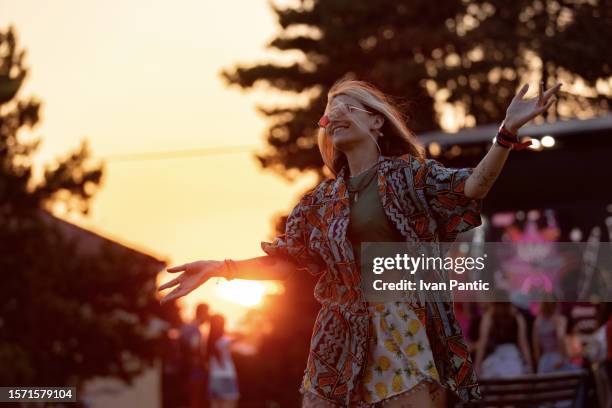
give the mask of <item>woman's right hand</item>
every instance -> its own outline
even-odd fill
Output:
[[[161,304],[186,295],[204,283],[211,278],[217,276],[221,276],[221,273],[225,267],[223,261],[210,261],[202,260],[168,268],[167,271],[173,273],[182,272],[177,278],[165,283],[158,288],[159,291],[172,287],[178,284],[178,286],[167,295],[159,300]]]

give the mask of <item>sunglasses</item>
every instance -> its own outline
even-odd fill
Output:
[[[339,108],[337,109],[342,109],[349,113],[353,113],[357,111],[361,111],[365,112],[369,114],[372,114],[373,112],[367,110],[353,105],[345,104],[341,104]],[[328,115],[323,115],[317,123],[320,128],[325,128],[329,125],[330,121]]]

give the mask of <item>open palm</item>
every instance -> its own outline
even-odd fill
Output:
[[[548,109],[557,99],[557,93],[563,84],[559,83],[545,91],[541,82],[538,96],[527,99],[522,99],[528,90],[529,85],[525,84],[519,91],[512,100],[506,112],[506,117],[504,121],[505,127],[509,130],[514,133],[525,124]]]
[[[162,304],[169,301],[188,294],[214,276],[219,276],[212,273],[223,267],[223,262],[219,261],[197,261],[169,268],[166,270],[172,273],[183,272],[177,277],[159,287],[157,291],[160,291],[178,285],[178,286],[167,295],[159,300]]]

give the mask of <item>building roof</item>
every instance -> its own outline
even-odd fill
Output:
[[[166,267],[167,260],[158,259],[153,256],[135,248],[103,236],[96,232],[81,227],[57,217],[45,210],[39,210],[39,214],[43,222],[49,223],[57,227],[66,238],[75,240],[77,244],[77,250],[84,254],[94,254],[100,250],[103,245],[109,245],[123,251],[126,251],[134,255],[144,263],[150,264],[160,270]]]
[[[535,125],[535,124],[525,126],[518,131],[520,136],[540,137],[546,135],[550,135],[555,137],[571,135],[578,133],[606,130],[612,130],[612,114],[586,119],[577,119],[561,120],[553,122]],[[496,135],[499,124],[491,124],[489,125],[483,125],[471,128],[466,128],[454,133],[450,133],[439,131],[426,132],[418,135],[418,139],[423,145],[427,145],[433,142],[437,143],[441,146],[445,146],[457,144],[467,144],[488,142],[492,142],[493,137]]]

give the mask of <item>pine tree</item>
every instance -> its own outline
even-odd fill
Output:
[[[448,29],[456,35],[456,40],[452,46],[436,51],[428,63],[433,68],[428,79],[430,88],[435,91],[441,90],[448,93],[448,102],[460,105],[464,108],[467,126],[500,122],[505,117],[505,111],[517,89],[527,80],[531,82],[532,92],[536,92],[537,81],[543,79],[547,88],[559,81],[566,84],[556,111],[549,111],[556,117],[588,117],[606,113],[609,109],[612,96],[610,85],[612,70],[612,60],[607,49],[605,33],[612,22],[612,7],[604,1],[531,1],[471,0],[463,2],[461,10],[455,17],[444,22]],[[581,78],[591,95],[572,94],[569,90],[571,85]],[[607,93],[596,86],[598,81],[608,82]]]
[[[14,30],[0,31],[0,280],[0,384],[7,386],[81,386],[88,379],[99,376],[112,376],[129,382],[160,354],[162,338],[150,330],[153,320],[167,320],[177,323],[178,317],[174,304],[162,308],[155,298],[155,276],[164,265],[145,255],[84,232],[76,239],[67,235],[65,230],[76,227],[57,219],[49,224],[48,209],[60,201],[70,209],[85,213],[102,177],[102,166],[89,164],[89,150],[84,142],[80,148],[54,163],[46,165],[41,181],[34,180],[32,157],[41,139],[27,142],[22,140],[23,130],[34,127],[39,121],[40,102],[32,98],[25,100],[18,94],[28,71],[24,64],[25,51],[19,50]],[[98,251],[84,251],[82,247],[90,247],[92,240],[102,243]]]
[[[289,64],[267,62],[250,65],[239,65],[221,72],[226,82],[247,89],[259,83],[296,97],[296,103],[284,106],[258,108],[271,119],[267,136],[268,152],[258,155],[261,164],[287,177],[295,175],[288,170],[322,170],[322,164],[315,140],[316,123],[324,110],[327,92],[333,82],[346,74],[369,81],[398,99],[404,106],[408,124],[417,133],[440,128],[440,115],[434,110],[434,95],[448,97],[447,101],[464,110],[464,118],[459,118],[459,126],[472,126],[500,122],[511,99],[524,81],[530,80],[534,86],[541,75],[550,86],[556,80],[568,83],[582,77],[594,96],[571,95],[566,91],[558,105],[565,117],[597,114],[609,110],[611,62],[605,34],[612,21],[612,9],[606,1],[562,0],[556,1],[450,0],[441,2],[396,0],[309,0],[292,7],[274,9],[281,31],[267,46],[288,56],[299,55]],[[594,88],[598,80],[608,81],[608,93]],[[541,60],[543,68],[532,64]]]
[[[288,92],[307,99],[306,105],[259,108],[272,120],[266,140],[271,148],[270,153],[258,155],[261,164],[286,175],[287,170],[321,170],[322,163],[315,139],[316,124],[325,107],[328,88],[339,78],[346,75],[369,81],[397,99],[404,109],[408,123],[415,132],[437,129],[433,99],[426,90],[424,80],[428,76],[423,61],[434,50],[454,41],[454,35],[443,25],[460,10],[460,1],[433,2],[424,0],[404,1],[333,0],[302,2],[298,8],[274,8],[281,29],[279,34],[268,46],[286,53],[298,52],[304,57],[289,65],[265,63],[248,67],[240,66],[223,72],[223,77],[231,84],[248,89],[260,81],[277,90]]]

